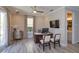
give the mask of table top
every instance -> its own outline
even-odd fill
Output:
[[[49,32],[50,33],[36,33],[38,32],[34,33],[34,35],[47,35],[54,34]]]

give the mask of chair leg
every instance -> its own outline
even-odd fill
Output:
[[[49,49],[51,49],[51,46],[49,41]]]
[[[54,48],[56,48],[55,45],[56,45],[54,41]]]
[[[59,47],[61,47],[60,43],[60,39],[59,42]]]
[[[40,43],[39,46],[40,48]]]
[[[45,48],[44,45],[43,43],[43,45],[43,52]]]

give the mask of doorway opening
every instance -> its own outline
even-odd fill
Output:
[[[68,44],[72,44],[72,17],[73,19],[72,15],[72,11],[68,11],[67,14],[67,40]]]
[[[27,38],[33,38],[33,29],[34,25],[33,27],[34,20],[33,22],[33,17],[27,17]]]

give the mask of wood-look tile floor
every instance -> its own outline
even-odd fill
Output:
[[[42,46],[40,48],[37,43],[36,45],[32,39],[25,40],[27,39],[24,40],[21,40],[16,42],[8,47],[1,52],[4,53],[78,53],[79,51],[79,44],[72,45],[70,44],[66,47],[61,47],[57,46],[56,49],[53,48],[53,44],[51,44],[51,49],[50,51],[48,47],[45,48],[45,51],[43,51]]]

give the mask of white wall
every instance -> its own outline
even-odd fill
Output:
[[[23,15],[15,14],[10,14],[9,12],[9,16],[10,28],[11,33],[12,35],[12,31],[15,26],[17,26],[20,31],[21,29],[24,33],[25,27],[24,28],[25,24],[25,17]]]
[[[37,33],[39,29],[45,28],[49,28],[50,24],[49,26],[49,19],[48,18],[50,17],[46,16],[36,16],[35,19],[35,29]]]
[[[75,10],[73,10],[73,35],[72,44],[78,43],[79,41],[79,11]]]
[[[17,25],[20,30],[24,31],[24,24],[25,26],[24,21],[25,21],[24,18],[25,20],[24,16],[15,14],[14,13],[13,18],[12,22],[13,20],[13,25],[16,26]]]
[[[77,26],[78,29],[77,32],[78,30],[78,37],[77,35],[78,39],[78,43],[79,41],[79,11],[76,13],[78,13],[77,18],[78,16],[78,23],[77,21],[78,25],[77,24],[78,28]]]
[[[45,27],[45,22],[44,24],[45,20],[45,17],[43,16],[36,16],[35,19],[35,31],[38,32],[38,30],[44,27]]]
[[[51,13],[51,14],[48,19],[51,20],[55,20],[59,19],[60,24],[60,28],[50,28],[50,31],[54,33],[55,34],[56,33],[60,33],[61,35],[61,45],[63,46],[67,46],[67,39],[66,26],[66,21],[67,23],[66,18],[66,11],[65,7],[62,7],[58,9]]]

